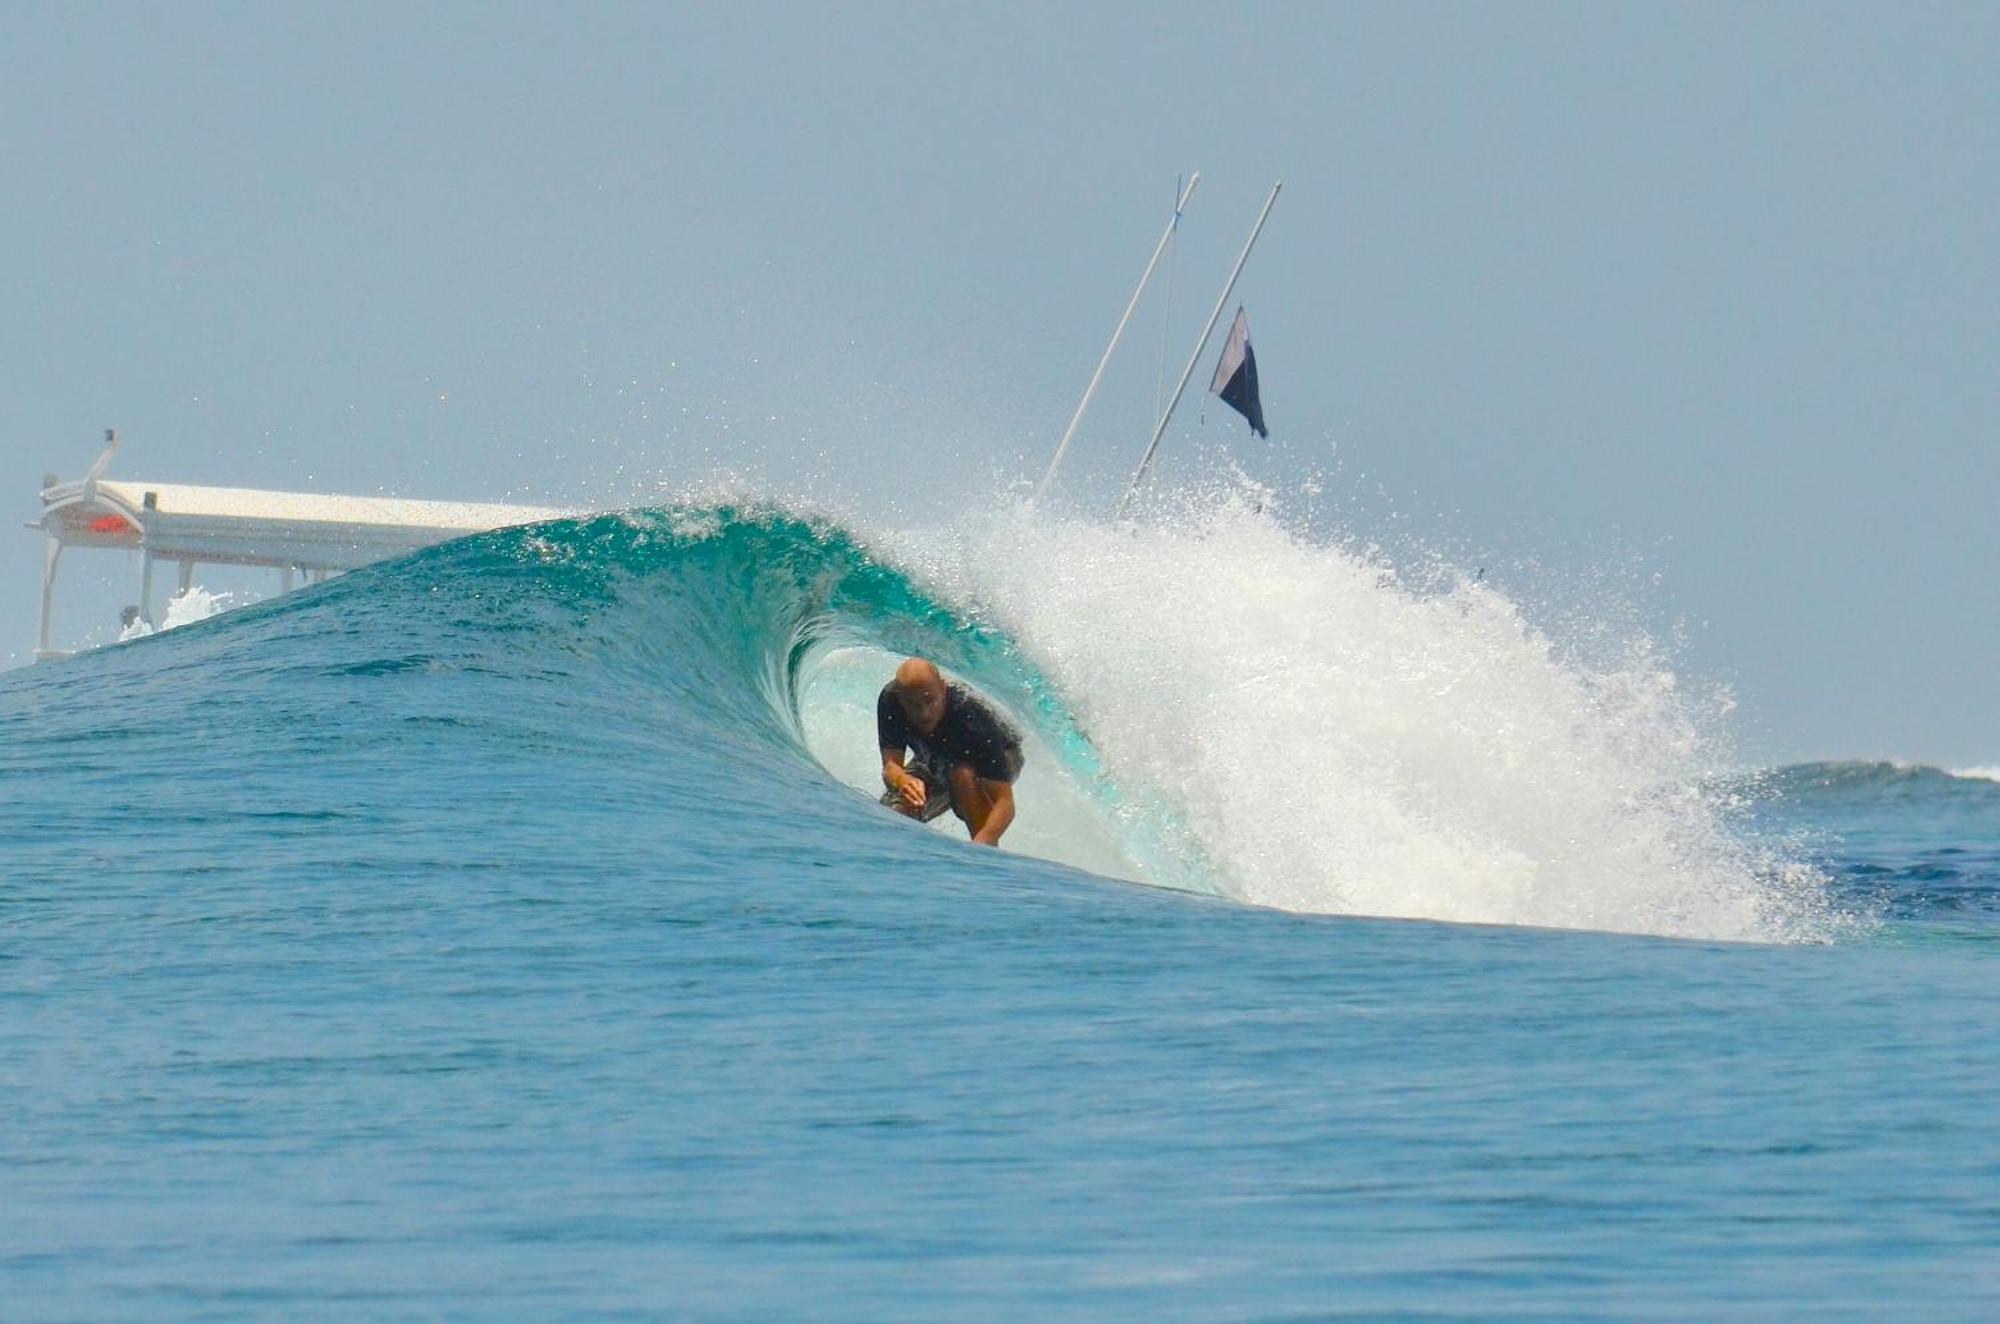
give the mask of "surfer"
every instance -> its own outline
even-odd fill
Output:
[[[1016,815],[1012,785],[1025,763],[1019,735],[987,702],[962,685],[946,681],[937,667],[925,658],[912,657],[904,661],[877,697],[877,726],[886,791],[881,801],[903,814],[928,822],[951,808],[966,825],[974,844],[996,845]],[[905,748],[913,753],[905,763]]]

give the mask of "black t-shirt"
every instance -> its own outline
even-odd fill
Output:
[[[908,746],[946,772],[959,763],[970,763],[980,778],[1012,783],[1023,765],[1019,734],[984,701],[957,683],[947,683],[946,709],[936,728],[927,736],[919,735],[896,699],[896,688],[893,680],[879,692],[877,708],[878,742],[883,749],[901,750]]]

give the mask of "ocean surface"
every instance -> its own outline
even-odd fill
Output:
[[[2000,790],[1992,772],[1850,762],[1747,771],[1729,755],[1727,697],[1687,683],[1645,639],[1548,621],[1478,579],[1303,540],[1238,504],[1139,529],[1001,516],[944,532],[900,533],[753,502],[696,504],[484,534],[140,640],[0,676],[0,1320],[388,1319],[1991,1320],[2000,1315]],[[998,853],[877,806],[872,698],[900,654],[927,654],[1008,709],[1029,736],[1019,823]]]

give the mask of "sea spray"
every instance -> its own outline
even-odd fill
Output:
[[[1298,911],[1598,929],[1729,940],[1823,940],[1838,927],[1819,874],[1736,831],[1729,800],[1704,781],[1719,760],[1715,718],[1641,638],[1610,664],[1575,660],[1495,588],[1463,578],[1442,591],[1409,587],[1383,558],[1314,543],[1287,530],[1254,500],[1227,497],[1164,523],[1112,526],[1015,513],[965,525],[916,546],[919,578],[1002,626],[1067,699],[1111,775],[1176,805],[1210,867],[1215,890],[1247,902]]]
[[[129,642],[160,632],[181,628],[259,600],[259,595],[245,591],[212,591],[197,583],[175,593],[167,601],[163,617],[157,628],[142,618],[135,618],[123,627],[115,642]]]

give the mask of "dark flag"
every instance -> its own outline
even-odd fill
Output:
[[[1211,385],[1211,391],[1246,418],[1253,431],[1261,438],[1268,438],[1259,395],[1257,367],[1249,336],[1247,318],[1243,309],[1239,307]]]

